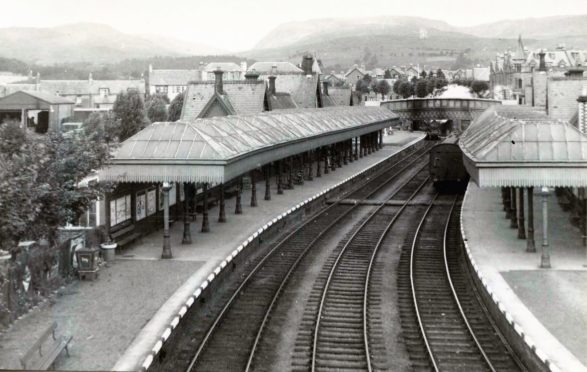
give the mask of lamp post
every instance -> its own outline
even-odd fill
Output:
[[[168,182],[164,182],[162,186],[163,193],[164,211],[164,222],[163,245],[163,249],[161,259],[168,259],[172,258],[172,254],[170,244],[169,219],[169,192],[173,186]]]
[[[543,216],[542,243],[542,251],[540,267],[543,268],[551,268],[549,251],[548,242],[548,207],[547,203],[548,201],[549,191],[548,187],[542,187],[540,193],[542,197],[542,212]]]

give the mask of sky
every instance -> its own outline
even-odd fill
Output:
[[[0,0],[0,5],[3,15],[0,19],[0,28],[11,27],[48,27],[71,23],[90,22],[107,24],[125,33],[142,34],[159,34],[217,47],[229,51],[240,51],[250,49],[271,30],[282,23],[320,18],[341,18],[383,16],[417,16],[445,21],[455,26],[468,26],[508,19],[515,19],[584,13],[585,0],[375,0],[364,1],[344,0],[157,0]]]

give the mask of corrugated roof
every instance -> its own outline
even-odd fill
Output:
[[[187,86],[190,81],[201,81],[201,70],[190,70],[168,69],[156,69],[149,73],[149,84],[152,85],[180,86],[182,85]]]
[[[74,104],[74,102],[66,98],[55,95],[48,92],[38,91],[20,91],[13,93],[4,97],[0,99],[0,103],[3,101],[13,100],[15,96],[22,94],[28,95],[34,98],[44,102],[51,105],[66,104]]]
[[[524,106],[493,106],[484,112],[462,135],[459,144],[463,151],[467,168],[481,186],[587,186],[587,137],[567,122],[552,119],[542,113]]]
[[[127,182],[173,181],[180,182],[224,182],[235,176],[266,163],[308,150],[310,146],[325,145],[381,128],[389,124],[389,120],[398,119],[397,115],[386,109],[377,107],[334,107],[336,108],[283,110],[251,115],[240,115],[185,121],[153,123],[121,144],[110,166],[100,172],[100,179]]]

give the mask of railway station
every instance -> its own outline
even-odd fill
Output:
[[[122,143],[110,165],[98,173],[99,182],[112,182],[116,187],[105,197],[103,210],[106,232],[117,245],[116,259],[108,263],[98,280],[79,283],[83,293],[65,297],[53,308],[41,308],[29,316],[32,324],[43,324],[47,312],[58,312],[67,331],[75,332],[72,357],[60,359],[56,367],[110,369],[119,371],[300,369],[399,370],[414,368],[449,370],[585,370],[583,326],[562,325],[556,312],[567,311],[572,322],[585,323],[587,305],[581,295],[570,298],[563,293],[582,293],[585,276],[585,208],[578,228],[571,226],[569,213],[557,203],[553,190],[567,187],[582,202],[587,181],[587,137],[576,128],[527,108],[504,106],[493,100],[432,100],[415,103],[390,102],[379,107],[334,107],[315,109],[289,109],[263,113],[154,123]],[[424,121],[449,120],[439,135],[460,134],[449,143],[459,156],[438,151],[427,132],[396,130],[404,119],[414,130]],[[0,354],[13,367],[30,330],[17,324]],[[92,323],[80,309],[81,303],[92,303]]]

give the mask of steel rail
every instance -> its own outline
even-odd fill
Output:
[[[448,263],[447,252],[447,235],[448,229],[453,212],[458,198],[455,198],[452,205],[450,210],[448,219],[444,229],[443,242],[443,254],[446,273],[450,288],[454,298],[456,304],[458,308],[462,318],[466,326],[478,349],[482,355],[485,361],[492,372],[497,372],[484,350],[477,338],[471,326],[470,325],[462,307],[459,299],[455,289],[453,283]]]
[[[416,243],[418,239],[418,235],[420,234],[421,228],[432,207],[438,196],[438,192],[429,204],[417,227],[415,235],[412,244],[410,256],[410,280],[412,292],[412,296],[417,319],[424,342],[434,369],[436,372],[440,372],[438,366],[433,354],[425,332],[419,309],[418,302],[416,297],[416,293],[414,281],[414,255]]]
[[[197,362],[212,334],[228,310],[242,290],[270,257],[289,239],[310,223],[316,218],[326,213],[339,204],[343,198],[341,198],[320,212],[315,216],[304,223],[287,235],[274,247],[266,254],[263,258],[251,271],[235,291],[215,319],[213,323],[208,330],[186,370],[186,372],[190,372]],[[396,177],[403,172],[410,166],[429,152],[430,147],[426,147],[422,153],[401,168],[396,172],[385,182],[369,193],[365,199],[379,191]],[[398,160],[384,170],[373,179],[369,178],[359,186],[348,192],[344,195],[350,195],[369,185],[386,173],[394,169],[401,162]],[[303,256],[316,241],[328,231],[341,219],[356,208],[360,204],[357,204],[334,220],[326,229],[319,233],[317,237],[308,244],[308,247],[301,256]],[[261,335],[259,331],[253,346],[255,350]],[[252,356],[250,356],[247,365],[247,371],[252,363]],[[266,313],[262,326],[263,327],[268,317],[268,313]],[[414,150],[411,155],[418,153],[419,150]],[[283,282],[279,289],[283,288]],[[275,301],[272,301],[272,306]]]
[[[392,199],[401,189],[401,188],[380,204],[354,232],[345,244],[339,253],[331,269],[323,290],[316,319],[316,323],[314,331],[313,346],[311,357],[311,371],[314,372],[316,369],[316,359],[318,340],[318,335],[320,327],[322,314],[324,307],[326,296],[335,271],[342,257],[347,249],[357,236],[372,219],[386,206],[386,202]],[[377,249],[390,228],[404,209],[415,196],[429,181],[429,177],[427,177],[410,196],[394,216],[391,221],[386,227],[379,239],[375,249]],[[367,293],[364,293],[363,316],[363,329],[364,333],[363,337],[366,354],[367,366],[368,371],[372,371],[368,345],[366,304]],[[369,263],[365,287],[368,287],[368,280],[372,262],[375,254],[373,254]],[[403,187],[418,175],[421,169],[417,173],[402,185]]]

